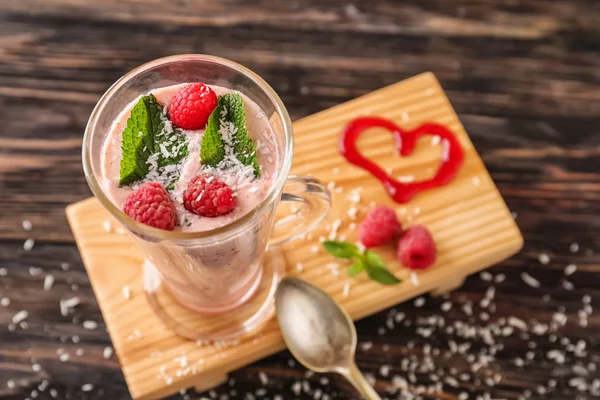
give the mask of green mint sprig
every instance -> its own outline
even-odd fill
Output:
[[[203,164],[215,167],[225,158],[227,145],[232,145],[235,156],[242,164],[254,167],[255,176],[260,177],[260,170],[257,158],[256,146],[250,138],[246,126],[246,115],[241,95],[237,93],[231,93],[219,97],[217,106],[210,115],[202,141],[200,158]],[[224,139],[222,130],[235,130],[235,132],[228,132],[231,136],[228,141]]]
[[[171,190],[179,176],[177,170],[170,170],[166,174],[167,166],[179,164],[188,154],[188,141],[186,136],[182,134],[180,130],[166,127],[166,118],[163,112],[163,108],[157,101],[153,94],[141,97],[132,110],[122,134],[122,157],[120,165],[120,173],[119,186],[126,186],[142,180],[152,171],[158,176],[164,176],[164,186]]]
[[[342,241],[325,241],[322,244],[326,251],[335,257],[354,260],[355,262],[348,270],[349,276],[355,276],[364,271],[368,274],[369,278],[382,284],[393,285],[402,282],[388,270],[380,256],[371,250],[367,250],[363,252],[355,245],[351,243]]]

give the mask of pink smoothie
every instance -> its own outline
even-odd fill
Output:
[[[188,156],[180,166],[181,174],[175,188],[170,194],[177,208],[178,220],[175,230],[194,232],[210,230],[227,224],[239,218],[257,206],[263,199],[273,183],[279,160],[274,133],[267,117],[258,105],[242,94],[245,108],[247,129],[250,137],[257,146],[258,160],[261,170],[261,176],[257,180],[249,170],[232,173],[204,167],[200,162],[200,147],[204,130],[183,131],[188,138]],[[207,172],[217,176],[231,187],[236,194],[237,200],[237,208],[227,215],[213,218],[201,217],[187,211],[182,205],[182,195],[190,181],[199,174]],[[103,178],[106,192],[114,203],[121,209],[127,197],[137,186],[119,187],[119,173],[121,158],[121,148],[122,132],[133,108],[139,99],[130,103],[115,121],[107,138],[102,154]],[[175,85],[151,91],[161,105],[166,106],[182,85]],[[218,97],[235,91],[219,86],[211,86]]]
[[[232,309],[244,303],[254,292],[260,283],[263,270],[262,265],[277,202],[273,202],[271,210],[234,229],[225,238],[172,241],[154,241],[136,237],[138,243],[149,261],[150,267],[178,302],[191,309],[206,313],[218,313]],[[260,178],[255,178],[252,168],[236,168],[224,171],[219,169],[206,167],[200,163],[200,147],[204,130],[182,132],[189,138],[189,154],[177,167],[180,172],[180,177],[170,195],[176,205],[177,219],[175,230],[190,232],[208,231],[232,223],[259,205],[275,181],[280,159],[277,139],[267,117],[257,104],[242,94],[246,115],[246,126],[250,137],[256,145],[261,173]],[[231,187],[237,197],[237,207],[229,214],[213,218],[198,216],[187,211],[182,205],[182,194],[190,181],[200,173],[215,175]],[[106,139],[102,154],[102,179],[107,196],[121,209],[126,198],[139,184],[135,184],[130,187],[119,187],[122,132],[138,98],[128,105],[114,122]],[[165,130],[173,129],[166,116],[169,102],[182,85],[162,87],[151,92],[161,105],[166,107],[165,120]],[[218,96],[234,92],[229,89],[218,86],[211,86]],[[154,287],[146,287],[150,292]]]

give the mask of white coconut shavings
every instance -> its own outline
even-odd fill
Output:
[[[347,282],[347,283],[344,284],[343,291],[343,295],[344,297],[348,297],[350,292],[350,288],[351,284]]]
[[[80,304],[80,299],[77,297],[72,297],[72,298],[61,300],[59,304],[60,306],[61,315],[66,316],[68,315],[70,311],[78,305]]]
[[[26,319],[27,319],[28,315],[29,315],[27,311],[23,310],[21,310],[14,315],[11,320],[13,324],[18,324]]]
[[[577,253],[579,250],[579,244],[576,242],[572,242],[570,246],[570,251],[573,253]]]
[[[25,251],[29,251],[32,250],[35,244],[35,241],[32,239],[28,239],[24,242],[23,247],[23,248]]]
[[[23,220],[22,222],[22,226],[25,231],[31,231],[33,227],[32,223],[28,220]]]
[[[527,273],[526,272],[522,272],[520,276],[523,281],[524,282],[528,285],[534,288],[539,288],[541,285],[539,281]]]
[[[84,329],[91,330],[95,330],[98,326],[97,322],[89,320],[87,320],[83,322],[83,325]]]
[[[564,274],[567,276],[571,276],[573,274],[577,271],[577,265],[573,264],[570,264],[566,266],[564,270]]]
[[[131,290],[129,286],[128,285],[124,285],[126,286],[123,286],[122,291],[123,295],[126,300],[129,300],[131,297]]]
[[[43,288],[46,291],[50,291],[54,283],[55,279],[53,275],[51,274],[47,274],[44,279]]]
[[[103,358],[106,359],[110,359],[113,353],[113,348],[108,346],[103,349]]]
[[[538,260],[542,265],[546,265],[549,264],[550,260],[550,256],[548,254],[544,253],[540,253],[538,256]]]

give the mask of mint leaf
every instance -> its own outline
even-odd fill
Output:
[[[385,268],[372,266],[367,267],[367,273],[371,279],[385,285],[393,285],[402,282],[397,278],[389,271]]]
[[[237,130],[235,134],[234,145],[234,151],[238,160],[243,163],[241,164],[253,166],[256,177],[260,176],[260,171],[257,159],[257,153],[255,145],[249,136],[246,127],[246,116],[242,96],[237,93],[230,93],[222,97],[223,104],[228,112],[227,116],[229,121],[233,122]]]
[[[322,244],[326,251],[332,255],[336,257],[349,259],[355,257],[360,257],[361,255],[359,250],[357,246],[353,244],[347,242],[337,241],[324,241]]]
[[[366,259],[366,261],[369,267],[375,267],[386,268],[386,267],[383,261],[379,255],[373,251],[367,250],[364,255]]]
[[[157,101],[153,94],[141,97],[134,107],[122,133],[122,154],[119,185],[124,186],[129,185],[147,178],[158,181],[168,189],[172,189],[179,178],[179,170],[175,167],[168,167],[179,164],[188,154],[188,139],[179,129],[174,129],[163,112],[163,108]]]
[[[256,148],[253,142],[249,137],[246,126],[246,116],[242,96],[236,92],[219,97],[217,106],[210,115],[202,141],[201,146],[201,162],[206,165],[217,167],[220,162],[224,159],[227,152],[226,147],[231,147],[236,158],[244,165],[252,166],[257,177],[260,176],[260,170],[257,158]]]
[[[223,106],[221,101],[222,97],[220,97],[218,105],[212,112],[208,120],[201,144],[201,153],[200,155],[202,164],[208,165],[216,168],[219,163],[224,159],[225,153],[223,140],[219,131],[220,125],[221,114],[223,110]]]
[[[120,186],[126,186],[145,178],[149,171],[149,167],[146,161],[151,154],[154,148],[152,117],[153,101],[148,96],[144,96],[138,102],[132,110],[122,134],[122,157],[120,165],[120,177],[119,182]]]
[[[367,265],[365,263],[362,258],[359,258],[354,265],[350,267],[347,271],[349,276],[355,276],[357,275],[366,269],[367,269]]]

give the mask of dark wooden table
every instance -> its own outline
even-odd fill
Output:
[[[259,73],[279,92],[294,118],[299,118],[424,71],[433,71],[442,83],[526,237],[524,251],[482,275],[471,277],[462,288],[443,298],[407,303],[359,322],[358,365],[377,380],[377,390],[388,398],[413,398],[395,391],[407,379],[413,394],[442,382],[423,398],[462,399],[460,392],[470,393],[470,399],[591,399],[600,396],[600,319],[593,308],[600,305],[600,1],[491,0],[305,1],[170,1],[0,0],[0,276],[0,298],[8,298],[0,306],[0,399],[48,398],[127,399],[129,395],[116,357],[102,357],[110,340],[64,215],[65,206],[91,195],[82,174],[80,151],[83,130],[93,106],[109,85],[131,68],[155,58],[178,53],[208,53],[236,60]],[[309,376],[284,352],[232,373],[233,381],[215,391],[218,396],[279,399],[350,398],[350,386],[333,377]],[[73,318],[60,315],[59,300],[76,295],[82,300]],[[10,322],[21,309],[29,312],[24,325]],[[82,320],[100,321],[98,329],[84,329]],[[187,393],[187,398],[215,398],[213,393]],[[43,287],[46,274],[56,277],[52,290]],[[36,242],[28,252],[23,243],[31,237]],[[22,228],[23,219],[32,222],[31,232]],[[269,377],[266,388],[261,382],[262,370]],[[62,349],[70,354],[70,360],[60,360]]]

